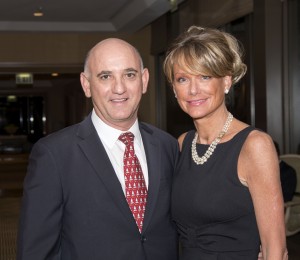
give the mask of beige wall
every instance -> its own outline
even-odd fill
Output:
[[[0,33],[0,56],[1,58],[0,65],[4,63],[36,63],[61,65],[68,64],[81,64],[87,51],[95,44],[99,41],[108,37],[116,37],[124,39],[137,46],[142,53],[149,53],[148,49],[149,47],[147,39],[148,39],[150,30],[147,27],[133,35],[110,33],[111,34],[105,33]]]
[[[151,53],[151,26],[147,26],[133,35],[110,33],[0,33],[0,70],[8,72],[22,71],[43,72],[79,73],[82,69],[83,61],[88,50],[99,41],[108,37],[118,37],[126,40],[138,48],[142,56],[146,67],[148,67],[150,72],[150,79],[148,91],[143,98],[140,109],[140,115],[143,120],[155,124],[156,120],[155,94],[154,59],[150,54]],[[226,5],[223,0],[187,0],[179,11],[180,21],[179,30],[191,24],[208,24],[212,21],[220,23],[225,22],[225,19],[230,20],[234,18],[233,16],[240,16],[245,13],[249,12],[252,7],[252,0],[243,0],[243,4],[238,5],[236,1],[226,1]],[[49,103],[53,102],[54,98],[58,99],[58,95],[47,90],[49,98]],[[165,34],[161,35],[154,34],[157,39],[164,38]],[[52,90],[58,92],[56,84]],[[50,107],[49,116],[52,116],[52,108]],[[53,125],[61,125],[64,123],[53,123]],[[64,100],[56,103],[64,104]],[[58,109],[65,109],[56,107],[55,115]],[[50,130],[58,128],[50,126]],[[83,105],[85,108],[83,112],[84,114],[87,106]],[[155,38],[152,42],[157,42]],[[158,46],[163,46],[159,42]],[[214,19],[210,18],[214,15]],[[228,17],[229,13],[232,16]]]
[[[155,97],[153,59],[150,54],[151,34],[151,27],[149,26],[132,35],[109,33],[83,33],[79,34],[73,33],[0,33],[0,71],[13,73],[17,71],[40,72],[51,72],[56,71],[62,73],[80,73],[87,51],[98,42],[108,37],[116,37],[121,38],[131,43],[139,50],[144,61],[145,66],[149,68],[151,74],[148,91],[143,97],[140,109],[140,115],[143,120],[155,124]],[[69,85],[68,81],[64,86],[64,82],[52,83],[52,88],[40,91],[47,96],[47,112],[49,119],[49,124],[48,128],[49,132],[54,131],[75,120],[71,118],[81,118],[86,112],[89,102],[83,104],[81,98],[78,93],[81,85],[75,83],[73,90]],[[70,116],[63,113],[66,107],[66,98],[68,102],[67,106],[82,106],[82,110],[79,116]],[[1,86],[1,78],[0,80],[0,94],[11,93],[15,91],[20,92],[20,90],[9,89],[5,91]],[[34,86],[34,88],[39,88],[39,86]]]
[[[135,45],[140,51],[146,65],[150,71],[150,81],[148,93],[144,97],[140,109],[140,114],[142,119],[153,124],[156,122],[154,63],[154,57],[149,54],[161,54],[166,48],[171,39],[187,27],[193,24],[205,26],[219,26],[243,16],[248,13],[252,13],[251,17],[254,21],[253,31],[254,39],[251,40],[254,45],[252,56],[254,57],[255,66],[252,72],[256,98],[252,104],[251,111],[256,114],[255,120],[257,127],[268,131],[282,146],[286,146],[282,151],[294,151],[299,139],[299,127],[294,127],[292,137],[289,133],[294,124],[287,120],[297,102],[289,104],[287,100],[282,101],[282,93],[287,94],[287,86],[282,85],[283,80],[288,79],[287,66],[283,67],[282,61],[281,34],[283,30],[279,29],[287,18],[281,17],[283,6],[287,5],[287,1],[261,0],[242,0],[238,1],[232,0],[185,0],[178,11],[160,18],[151,25],[146,27],[133,35],[126,35],[87,33],[76,34],[72,33],[0,33],[0,72],[7,71],[13,72],[25,68],[33,70],[51,72],[54,68],[60,72],[80,72],[86,52],[97,42],[107,37],[120,37]],[[79,105],[83,107],[83,111],[87,111],[87,105],[77,101],[79,98],[72,98],[73,106]],[[56,112],[49,112],[50,116],[58,111],[63,110],[64,100],[60,100],[61,107],[56,107]],[[57,92],[53,92],[49,95],[50,103],[58,97]],[[80,84],[77,92],[73,94],[76,97],[80,96]],[[2,90],[1,85],[1,73],[0,76],[0,95]],[[283,70],[286,75],[280,75]],[[282,114],[284,106],[284,117]],[[260,92],[264,92],[259,96]]]

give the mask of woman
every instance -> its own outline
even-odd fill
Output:
[[[272,139],[269,135],[250,126],[236,119],[228,111],[225,104],[225,96],[234,84],[240,80],[246,72],[246,66],[241,59],[241,52],[238,42],[233,36],[219,30],[192,26],[184,33],[178,37],[168,51],[164,66],[164,71],[172,87],[181,109],[192,118],[196,129],[183,134],[178,138],[181,150],[181,156],[174,181],[172,200],[172,208],[173,218],[177,225],[182,247],[182,260],[207,260],[212,259],[225,260],[253,260],[257,258],[261,244],[263,259],[274,260],[287,259],[287,254],[285,237],[284,212],[277,156]]]

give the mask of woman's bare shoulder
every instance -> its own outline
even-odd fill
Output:
[[[263,131],[261,131],[257,129],[256,129],[252,131],[251,131],[248,136],[245,142],[244,147],[247,151],[251,153],[258,154],[262,152],[270,151],[270,149],[273,153],[274,149],[274,144],[273,140],[269,134]]]
[[[184,140],[186,136],[186,134],[189,132],[184,132],[186,133],[182,133],[178,138],[178,141],[180,149],[181,152],[182,149],[183,140]]]

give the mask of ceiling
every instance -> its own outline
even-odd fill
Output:
[[[175,10],[178,3],[184,0],[80,0],[0,0],[0,32],[134,32],[142,28],[170,10]],[[42,11],[45,14],[41,17],[36,17],[32,14],[38,10]]]

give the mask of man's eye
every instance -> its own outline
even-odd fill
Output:
[[[108,80],[111,76],[112,75],[104,74],[100,76],[100,79],[103,80]]]
[[[135,77],[136,75],[136,73],[130,72],[131,73],[126,73],[125,76],[126,78],[130,78],[131,79]]]

